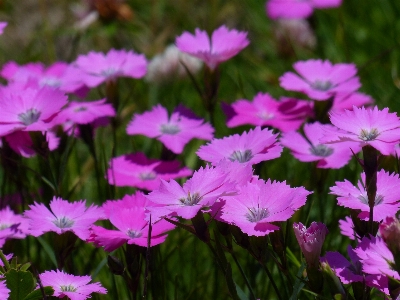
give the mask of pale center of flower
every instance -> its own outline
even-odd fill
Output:
[[[168,124],[162,124],[161,127],[161,132],[164,134],[174,135],[180,132],[180,129],[178,125],[174,124],[166,123]]]
[[[243,150],[245,151],[235,150],[229,157],[229,159],[232,161],[237,161],[241,163],[244,163],[250,161],[253,156],[251,150]]]
[[[127,234],[130,238],[135,239],[133,238],[138,238],[142,236],[142,232],[141,231],[137,231],[129,229],[127,232]]]
[[[24,113],[22,113],[18,115],[18,119],[25,125],[27,126],[37,122],[41,114],[42,113],[38,111],[34,108],[33,108],[31,109],[30,109]]]
[[[180,198],[179,200],[183,205],[188,206],[192,206],[197,204],[202,198],[199,193],[195,193],[191,195],[190,192],[186,198]]]
[[[77,288],[72,285],[67,285],[69,286],[63,285],[61,285],[60,288],[62,292],[73,292],[77,291]]]
[[[263,111],[258,113],[257,112],[257,117],[258,117],[263,120],[269,120],[273,118],[274,118],[274,114],[266,112],[267,111]]]
[[[11,224],[3,223],[1,224],[0,225],[0,230],[3,230],[8,228],[11,227]]]
[[[267,208],[262,208],[258,207],[256,208],[252,207],[254,208],[248,208],[248,212],[245,215],[245,216],[248,221],[253,223],[258,222],[263,219],[269,216],[269,212]]]
[[[362,128],[359,138],[364,141],[370,141],[375,139],[379,134],[378,130],[375,128],[374,128],[369,131]]]
[[[56,225],[56,226],[62,229],[65,228],[71,228],[73,226],[74,222],[74,220],[72,220],[66,217],[60,217],[62,218],[58,218],[52,222]]]
[[[87,110],[87,107],[81,106],[76,108],[75,107],[74,112],[82,112]]]
[[[156,174],[154,172],[150,171],[148,172],[143,172],[139,174],[139,177],[140,179],[145,181],[146,180],[152,180],[156,178]]]
[[[55,88],[57,88],[61,86],[61,80],[57,79],[59,78],[55,78],[47,77],[49,78],[44,78],[40,81],[40,85],[43,86],[47,86]]]
[[[316,90],[321,91],[326,91],[332,88],[333,86],[333,84],[329,81],[324,81],[316,80],[315,82],[311,84],[311,87]]]
[[[327,147],[326,145],[320,144],[319,145],[313,146],[309,149],[311,153],[312,154],[316,156],[324,157],[328,157],[329,156],[334,152],[333,148]]]
[[[101,71],[101,73],[100,74],[105,77],[110,77],[114,76],[117,72],[117,70],[116,69],[111,67],[111,68],[106,69]]]
[[[374,205],[374,206],[378,205],[382,203],[384,199],[383,195],[379,195],[377,194],[375,198]],[[364,195],[360,195],[358,198],[362,203],[367,205],[369,204],[368,201],[368,197]]]

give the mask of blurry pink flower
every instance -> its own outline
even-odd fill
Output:
[[[328,230],[324,223],[317,222],[312,222],[308,229],[301,223],[294,223],[293,227],[296,238],[300,246],[302,252],[305,258],[307,265],[312,268],[317,268],[319,263],[319,259],[321,252],[322,247],[325,237],[328,232]]]
[[[82,79],[85,84],[90,87],[95,87],[106,81],[114,81],[119,77],[123,77],[140,78],[144,77],[147,71],[147,62],[145,56],[142,54],[137,54],[132,51],[120,50],[111,49],[107,54],[100,53],[92,51],[85,55],[80,55],[73,64],[77,68],[85,72],[85,76]]]
[[[361,242],[354,250],[360,260],[362,265],[363,271],[369,274],[384,275],[392,277],[395,279],[400,280],[400,277],[397,271],[391,267],[395,265],[393,255],[386,245],[382,238],[378,237],[371,237],[370,238],[364,237]]]
[[[0,211],[0,247],[2,247],[7,239],[24,239],[28,233],[28,220],[21,215],[15,214],[8,206],[1,210]]]
[[[8,22],[0,22],[0,34],[3,34],[3,32],[5,28],[8,24]]]
[[[1,280],[0,281],[0,299],[10,299],[8,298],[9,296],[10,290],[7,288],[6,283],[5,281]]]
[[[84,200],[73,202],[71,203],[60,198],[54,197],[50,204],[51,212],[44,204],[36,203],[29,206],[30,210],[25,211],[24,215],[29,219],[30,227],[29,234],[30,234],[36,237],[50,231],[56,232],[57,234],[61,234],[67,231],[71,231],[81,239],[85,241],[90,236],[89,227],[99,219],[104,218],[104,214],[102,209],[93,205],[86,207],[86,201]]]
[[[295,131],[284,133],[280,139],[280,143],[291,150],[294,157],[303,162],[318,161],[317,168],[332,168],[337,169],[342,167],[347,164],[353,155],[351,151],[358,153],[361,149],[360,143],[353,142],[330,144],[326,144],[320,143],[320,138],[322,138],[324,134],[324,128],[331,128],[335,129],[332,125],[326,124],[321,124],[317,122],[310,124],[305,124],[303,130],[304,130],[305,138],[299,133]]]
[[[214,139],[206,145],[200,147],[197,154],[200,158],[215,165],[222,159],[228,159],[232,161],[237,161],[243,163],[256,164],[262,161],[269,160],[279,157],[282,151],[282,148],[276,140],[277,134],[273,134],[272,130],[262,129],[259,126],[248,132],[245,132],[241,135],[236,134],[220,139]]]
[[[234,29],[230,30],[224,25],[214,31],[210,39],[206,31],[196,29],[194,35],[188,32],[184,32],[183,34],[176,38],[176,45],[180,51],[185,52],[204,61],[211,70],[214,70],[220,63],[225,61],[236,55],[249,44],[247,37],[247,32],[238,31]]]
[[[88,124],[94,122],[96,119],[104,117],[114,117],[116,114],[115,110],[111,104],[106,103],[106,99],[100,99],[102,100],[87,102],[77,102],[73,101],[69,102],[68,106],[61,111],[54,122],[55,123],[60,124],[65,122],[70,121],[77,124]]]
[[[109,183],[118,186],[127,186],[136,187],[141,189],[152,190],[156,189],[160,184],[160,179],[166,180],[190,176],[193,171],[185,167],[181,168],[179,161],[162,161],[154,159],[149,159],[141,152],[131,154],[121,156],[111,159],[110,164],[109,162],[110,167],[107,171],[107,179]]]
[[[377,173],[377,188],[374,207],[373,220],[379,222],[389,216],[393,216],[400,208],[400,195],[399,191],[400,179],[398,174],[390,174],[382,170]],[[338,205],[361,211],[358,216],[360,219],[367,220],[369,219],[370,208],[369,208],[367,192],[365,186],[365,174],[364,171],[361,175],[362,181],[359,181],[357,187],[346,180],[343,182],[335,182],[336,185],[330,188],[332,194],[338,196]]]
[[[400,252],[400,220],[395,216],[393,217],[387,217],[379,226],[379,231],[382,238],[383,239],[390,250],[395,256],[399,254]]]
[[[327,60],[324,61],[311,59],[306,61],[299,61],[294,64],[293,67],[300,75],[300,76],[292,72],[287,72],[282,76],[280,78],[280,85],[285,89],[291,91],[296,91],[304,93],[313,100],[326,100],[334,96],[338,93],[351,93],[357,90],[361,85],[358,77],[355,77],[357,70],[355,64],[333,64]]]
[[[43,286],[51,286],[54,290],[54,297],[62,298],[67,297],[72,300],[83,300],[89,298],[91,298],[90,293],[97,293],[106,294],[107,290],[101,286],[101,284],[97,282],[95,283],[88,283],[92,280],[90,276],[76,276],[69,274],[63,272],[63,271],[58,270],[56,271],[46,271],[43,273],[39,274],[39,277]]]
[[[162,180],[158,189],[152,191],[147,197],[151,201],[165,206],[161,207],[148,207],[148,210],[151,212],[152,218],[160,218],[171,215],[179,216],[185,219],[192,219],[201,209],[208,208],[214,204],[217,199],[225,195],[235,193],[234,184],[226,180],[228,174],[224,173],[221,169],[207,166],[194,172],[192,178],[186,181],[182,188],[174,179],[167,182]]]
[[[204,120],[191,117],[184,113],[179,111],[174,111],[169,118],[167,109],[160,105],[156,105],[151,111],[140,114],[135,114],[127,127],[127,134],[132,135],[140,134],[152,138],[156,138],[163,143],[166,148],[179,155],[183,150],[184,146],[193,138],[208,140],[212,139],[214,130],[209,123],[204,123]]]
[[[50,129],[52,119],[60,112],[62,107],[67,103],[67,97],[63,92],[47,87],[43,87],[39,89],[29,88],[22,89],[17,85],[13,85],[1,88],[0,89],[0,109],[1,113],[0,120],[0,137],[17,130],[30,131],[46,131]]]
[[[258,93],[254,98],[252,102],[244,99],[238,100],[229,106],[234,111],[232,116],[227,115],[227,127],[234,127],[242,125],[269,126],[276,128],[284,132],[298,129],[305,119],[307,117],[313,114],[311,104],[308,102],[299,100],[292,98],[285,98],[280,101],[275,100],[268,93]]]
[[[354,224],[351,218],[351,217],[346,216],[345,219],[343,219],[339,220],[339,225],[340,231],[342,235],[346,236],[352,240],[361,240],[361,239],[358,235],[355,230]]]
[[[293,18],[295,19],[306,18],[310,16],[313,12],[314,8],[320,9],[327,8],[337,7],[341,5],[342,0],[269,0],[266,4],[266,9],[268,17],[272,19],[284,18],[289,19]]]
[[[337,113],[342,112],[345,110],[352,110],[353,106],[360,107],[366,105],[372,104],[374,102],[371,96],[361,93],[357,92],[354,92],[349,94],[337,93],[334,98],[330,112],[333,112]]]
[[[321,142],[330,143],[334,143],[352,141],[359,142],[361,146],[369,145],[373,147],[384,155],[389,155],[394,152],[395,145],[400,139],[400,120],[396,114],[397,113],[389,113],[389,109],[387,108],[380,110],[376,107],[370,109],[362,107],[361,108],[353,107],[352,111],[346,110],[341,113],[331,113],[330,116],[331,123],[341,130],[326,130]]]
[[[239,191],[236,195],[232,195],[228,197],[222,197],[225,202],[222,208],[222,212],[219,218],[228,223],[238,226],[244,233],[254,236],[265,236],[271,232],[279,229],[279,227],[271,223],[273,222],[286,221],[293,215],[296,210],[305,204],[307,195],[312,194],[302,187],[296,188],[292,188],[284,182],[254,180],[245,185],[237,187]]]

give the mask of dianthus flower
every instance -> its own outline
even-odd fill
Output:
[[[73,64],[77,68],[85,72],[85,76],[82,79],[85,84],[90,87],[95,87],[106,81],[114,81],[119,77],[143,78],[147,71],[147,62],[145,56],[142,54],[137,54],[132,51],[120,50],[111,49],[107,54],[100,53],[92,51],[85,55],[80,55]]]
[[[217,199],[225,195],[235,193],[235,185],[227,179],[228,174],[223,171],[223,169],[207,166],[194,172],[192,178],[185,182],[182,188],[174,179],[167,182],[162,180],[158,189],[152,191],[147,197],[151,201],[165,206],[161,207],[148,207],[148,209],[155,218],[160,218],[171,215],[179,216],[185,219],[192,219],[201,209],[208,208],[214,204]]]
[[[236,55],[249,44],[249,40],[247,38],[247,32],[238,31],[234,29],[230,30],[224,25],[214,31],[210,39],[206,31],[196,29],[194,35],[188,32],[185,32],[180,36],[176,38],[176,45],[180,51],[185,52],[204,61],[211,70],[214,70],[220,63],[225,61]]]
[[[292,67],[300,74],[298,75],[292,72],[288,72],[280,77],[280,86],[287,90],[302,92],[312,99],[317,100],[326,100],[334,96],[338,93],[351,93],[357,90],[361,85],[358,77],[355,76],[357,72],[356,66],[353,64],[346,64],[342,63],[338,64],[333,64],[329,61],[315,60],[311,59],[306,61],[298,61]]]
[[[33,205],[29,205],[30,210],[25,211],[25,216],[29,219],[30,227],[29,234],[30,234],[36,237],[50,231],[56,232],[57,234],[61,234],[67,231],[71,231],[81,239],[85,241],[90,236],[89,227],[96,221],[104,217],[103,210],[99,207],[92,205],[86,208],[86,201],[84,200],[73,202],[71,203],[60,198],[54,197],[50,204],[51,212],[45,205],[38,203],[34,203]]]
[[[373,100],[371,96],[362,93],[356,92],[355,92],[348,94],[349,93],[342,94],[344,93],[337,93],[334,98],[330,112],[338,112],[336,113],[342,112],[345,110],[352,110],[353,106],[360,107],[366,105],[372,104]]]
[[[226,201],[222,207],[222,212],[219,218],[225,222],[238,226],[245,234],[256,236],[264,236],[280,228],[271,222],[285,221],[291,217],[296,210],[305,204],[307,195],[312,194],[302,187],[296,188],[292,188],[284,182],[253,180],[242,186],[238,186],[238,194],[221,198]]]
[[[358,239],[356,240],[361,240],[361,239],[358,235],[355,230],[354,224],[351,218],[351,217],[346,216],[345,219],[343,219],[339,220],[339,225],[340,231],[342,235],[346,236],[352,240]]]
[[[284,133],[280,139],[280,143],[291,150],[294,157],[303,162],[318,161],[317,168],[340,168],[347,164],[353,155],[352,152],[357,153],[361,150],[361,146],[355,142],[351,142],[332,144],[326,144],[320,143],[320,138],[324,137],[324,128],[331,128],[335,129],[332,125],[326,124],[321,124],[317,122],[304,125],[304,130],[305,138],[299,133],[295,131]]]
[[[3,34],[4,28],[9,24],[6,22],[0,22],[0,34]]]
[[[156,138],[163,143],[166,148],[179,155],[183,150],[184,146],[193,138],[208,140],[212,139],[214,130],[211,125],[196,117],[190,116],[187,113],[179,111],[179,109],[175,110],[169,118],[167,109],[160,105],[156,105],[151,111],[134,115],[133,118],[127,127],[127,134],[132,135],[140,134],[152,138]]]
[[[48,87],[36,88],[30,87],[22,88],[22,86],[16,85],[11,85],[6,87],[0,88],[0,109],[1,113],[0,120],[0,137],[17,130],[28,131],[46,131],[50,129],[51,125],[50,123],[61,110],[61,109],[67,102],[67,97],[63,92]]]
[[[95,283],[88,283],[92,280],[90,276],[77,276],[65,273],[62,271],[58,270],[56,271],[46,271],[43,273],[39,274],[42,286],[51,286],[54,290],[54,297],[62,298],[67,297],[72,300],[83,300],[89,298],[91,298],[90,293],[97,293],[106,294],[107,290],[101,286],[101,284],[97,282]]]
[[[256,127],[255,129],[245,132],[241,135],[236,134],[220,139],[214,139],[206,145],[200,147],[197,154],[200,158],[215,165],[222,159],[228,159],[232,161],[237,161],[243,163],[256,164],[262,161],[273,159],[279,157],[282,151],[282,146],[279,145],[277,141],[277,134],[273,134],[271,130],[259,128],[261,127]]]
[[[397,191],[400,184],[400,178],[396,173],[390,174],[382,170],[377,173],[377,188],[374,206],[373,220],[378,222],[381,221],[388,216],[392,216],[400,209],[400,193]],[[338,205],[361,211],[358,217],[364,220],[368,220],[370,208],[368,202],[367,191],[365,185],[365,173],[361,173],[361,177],[362,181],[359,181],[357,187],[346,180],[343,182],[335,182],[336,186],[331,187],[331,194],[337,195]]]
[[[10,291],[7,287],[5,282],[6,281],[0,280],[0,299],[8,299]]]
[[[162,161],[154,159],[149,159],[141,152],[121,156],[111,159],[110,164],[109,162],[110,167],[107,171],[107,179],[109,183],[118,186],[127,186],[136,187],[141,189],[152,190],[158,188],[161,179],[166,180],[189,176],[192,174],[192,170],[185,167],[181,168],[179,161]]]
[[[312,15],[314,8],[320,9],[327,8],[337,7],[341,5],[342,0],[285,0],[269,0],[266,4],[266,9],[268,17],[272,19],[284,18],[289,19],[299,19],[306,18]]]
[[[380,110],[376,107],[371,109],[362,107],[361,108],[353,107],[352,111],[346,110],[341,113],[331,113],[330,116],[331,123],[341,130],[326,130],[321,142],[336,143],[346,141],[352,141],[359,142],[362,147],[367,145],[371,146],[382,153],[384,155],[389,155],[394,152],[395,145],[400,139],[400,120],[396,114],[397,113],[389,113],[388,107]]]
[[[2,247],[7,239],[24,239],[28,233],[28,220],[21,215],[15,214],[8,206],[1,210],[0,211],[0,247]]]
[[[229,127],[235,127],[240,125],[269,126],[276,128],[284,132],[298,129],[304,121],[306,117],[312,115],[312,108],[309,102],[299,100],[291,98],[285,98],[280,101],[275,100],[268,93],[258,93],[251,102],[245,99],[241,99],[231,104],[231,108],[233,111],[233,116],[228,116],[227,125]]]

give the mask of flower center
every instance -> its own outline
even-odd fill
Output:
[[[370,141],[375,139],[379,134],[378,130],[375,128],[374,128],[369,131],[362,128],[359,138],[364,141]]]
[[[254,207],[252,208],[248,208],[248,212],[245,215],[245,216],[248,221],[253,223],[258,222],[263,219],[269,216],[269,214],[268,209],[259,207],[255,208]]]
[[[74,112],[82,112],[87,110],[87,107],[81,106],[82,107],[78,107],[74,109]]]
[[[142,232],[129,229],[127,232],[127,234],[130,238],[135,239],[133,238],[138,238],[142,236]]]
[[[376,206],[382,203],[384,199],[385,198],[381,195],[379,195],[377,194],[375,198],[374,205],[375,206]],[[364,204],[368,204],[366,205],[370,204],[368,202],[368,197],[365,195],[361,195],[357,198]]]
[[[100,73],[100,75],[101,75],[105,77],[110,77],[114,76],[117,72],[118,71],[114,68],[109,68],[104,70],[103,69]]]
[[[313,146],[309,149],[311,153],[312,154],[316,156],[324,157],[328,157],[329,156],[334,152],[333,148],[327,147],[326,145],[320,144],[319,145]]]
[[[253,157],[252,152],[251,150],[247,150],[243,151],[237,150],[232,153],[229,158],[232,161],[237,161],[241,163],[244,163],[250,161],[251,158]]]
[[[61,86],[61,82],[58,78],[54,78],[48,77],[50,78],[45,78],[40,81],[40,85],[43,86],[47,86],[55,88],[57,88]]]
[[[198,194],[200,193],[195,193],[191,195],[190,192],[186,198],[180,198],[179,200],[183,205],[187,206],[191,206],[195,205],[200,201],[202,197]]]
[[[144,172],[139,174],[139,178],[142,180],[146,181],[147,180],[152,180],[156,178],[156,174],[154,172],[150,171],[151,172]]]
[[[62,229],[65,228],[71,228],[73,226],[74,222],[74,221],[66,217],[60,217],[62,218],[58,218],[52,222],[56,225],[56,226]]]
[[[11,227],[11,224],[3,223],[4,224],[0,224],[0,230],[3,230],[8,228]]]
[[[316,80],[315,82],[311,84],[311,87],[316,90],[322,91],[326,91],[333,87],[332,83],[329,81],[324,81]]]
[[[174,135],[180,132],[180,129],[178,125],[174,124],[166,123],[168,124],[162,124],[161,127],[161,132],[164,134]]]
[[[258,112],[257,117],[258,117],[263,120],[268,120],[274,118],[274,114],[266,112],[267,111],[263,111],[259,113]]]
[[[66,285],[61,285],[60,288],[62,292],[73,292],[77,291],[77,287],[76,289],[73,285],[64,286]]]
[[[24,113],[22,113],[18,115],[18,119],[25,125],[27,126],[32,124],[33,123],[37,122],[41,114],[42,113],[38,111],[34,108],[33,108],[31,109],[30,109]]]

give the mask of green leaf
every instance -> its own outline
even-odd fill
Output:
[[[58,267],[57,261],[53,250],[50,246],[42,237],[38,237],[37,239],[44,249],[45,251],[48,255],[51,261],[54,263],[55,267]]]
[[[29,263],[26,263],[20,266],[19,269],[19,270],[23,271],[27,271],[28,269],[31,265],[31,263],[27,262]]]
[[[27,295],[23,300],[30,300],[43,299],[42,289],[37,289]],[[50,296],[54,294],[54,290],[52,287],[48,286],[46,287],[44,287],[43,290],[46,296]]]
[[[306,265],[304,262],[300,267],[298,271],[296,276],[296,280],[293,287],[293,292],[290,298],[290,300],[294,300],[298,299],[298,295],[304,286],[305,285],[304,280],[302,277],[302,273],[303,273],[306,267]]]
[[[34,280],[33,276],[30,272],[26,271],[19,271],[12,269],[5,274],[6,282],[7,287],[11,290],[9,300],[22,300],[33,290],[34,286]]]

